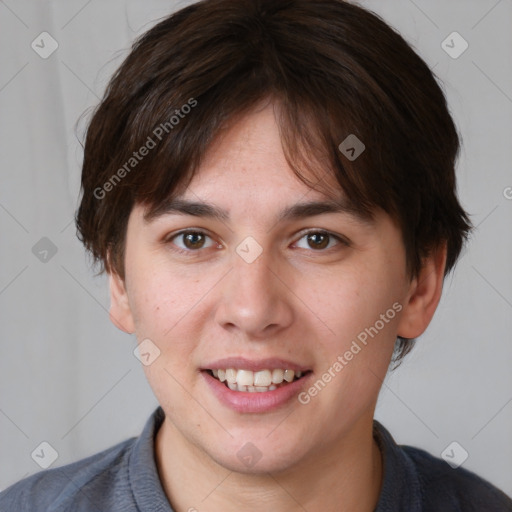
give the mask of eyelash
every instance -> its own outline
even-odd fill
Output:
[[[186,229],[167,237],[164,241],[164,243],[174,245],[171,249],[174,252],[191,257],[195,256],[203,249],[201,248],[196,250],[190,249],[182,249],[175,246],[172,241],[180,236],[183,236],[189,234],[200,234],[205,236],[211,238],[206,232],[200,229]],[[350,242],[345,238],[325,230],[308,230],[310,231],[303,232],[297,241],[298,241],[307,236],[313,234],[323,235],[335,239],[340,244],[345,247],[350,247]],[[325,253],[329,252],[333,249],[332,247],[327,249],[311,249],[311,251],[319,253]]]

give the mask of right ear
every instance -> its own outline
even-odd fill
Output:
[[[111,304],[109,312],[110,319],[115,326],[126,333],[131,334],[135,332],[135,327],[124,280],[113,270],[109,272],[110,292],[110,298]]]

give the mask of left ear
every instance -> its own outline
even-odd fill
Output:
[[[398,336],[405,338],[415,338],[421,335],[426,329],[432,319],[440,300],[442,291],[447,252],[447,246],[445,242],[444,244],[430,253],[425,259],[418,276],[411,281],[409,291],[398,326]]]
[[[110,294],[111,304],[109,314],[111,320],[114,325],[121,330],[129,334],[135,333],[135,327],[126,289],[125,282],[114,270],[109,273],[110,289]]]

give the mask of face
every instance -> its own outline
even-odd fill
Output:
[[[320,213],[295,207],[307,202],[324,202],[332,199],[299,181],[285,161],[272,106],[267,106],[245,117],[214,145],[186,192],[162,215],[146,223],[142,206],[134,207],[128,222],[125,257],[125,282],[113,275],[111,315],[116,324],[145,343],[148,364],[143,366],[149,382],[167,417],[164,427],[183,443],[213,462],[234,471],[251,472],[280,471],[313,459],[356,437],[364,425],[370,426],[379,389],[387,371],[397,333],[409,321],[407,303],[411,301],[412,286],[405,273],[405,254],[399,228],[381,211],[371,223],[343,210]],[[206,203],[224,215],[206,215],[212,211],[184,208],[185,202]],[[339,204],[343,204],[343,192],[338,188]]]

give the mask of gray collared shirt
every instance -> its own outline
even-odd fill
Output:
[[[71,464],[37,473],[17,483],[0,493],[0,512],[173,512],[159,479],[154,454],[155,435],[164,420],[164,412],[159,406],[148,420],[141,435],[127,440],[102,452]],[[453,469],[444,461],[416,448],[397,445],[388,431],[378,422],[374,420],[374,436],[382,451],[384,463],[384,477],[380,498],[375,512],[512,512],[512,500],[491,484],[474,474],[462,468]],[[190,503],[190,509],[202,510],[200,504]]]

